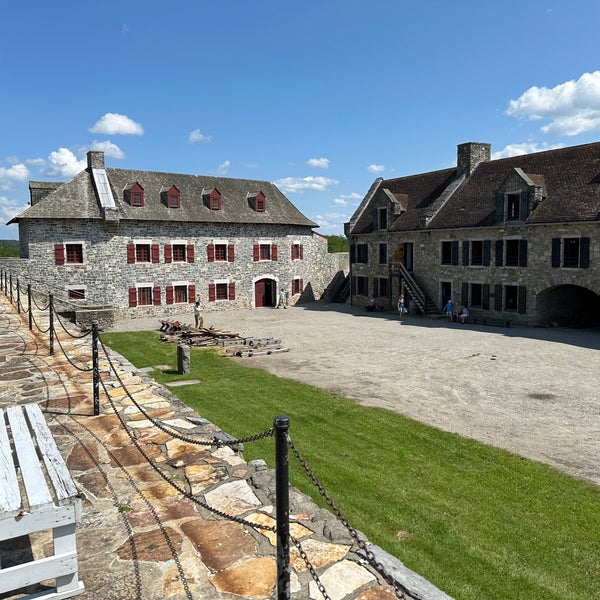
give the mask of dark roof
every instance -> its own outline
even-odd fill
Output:
[[[509,175],[518,168],[535,185],[541,187],[544,199],[527,218],[526,223],[549,223],[600,220],[600,142],[584,145],[552,150],[480,163],[469,177],[464,180],[445,202],[440,202],[444,190],[461,175],[457,169],[448,169],[394,179],[380,181],[378,190],[388,189],[396,197],[403,193],[408,196],[407,210],[397,218],[392,227],[395,231],[473,227],[493,225],[495,220],[496,195]],[[361,218],[357,219],[354,232],[366,232],[365,226],[369,218],[365,206]]]
[[[296,225],[314,227],[319,226],[303,215],[273,183],[264,181],[108,168],[106,171],[119,218],[124,220],[151,221],[267,224]],[[27,219],[103,219],[102,212],[96,193],[90,169],[86,169],[14,218],[11,222]],[[125,193],[137,181],[144,190],[144,206],[136,207],[125,201]],[[160,194],[175,185],[180,192],[181,202],[180,208],[167,208]],[[211,210],[203,200],[202,191],[209,192],[216,187],[222,195],[222,210]],[[257,213],[248,199],[260,190],[266,195],[266,211]]]

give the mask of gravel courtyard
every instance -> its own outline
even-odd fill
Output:
[[[238,359],[241,363],[333,391],[365,404],[389,409],[424,423],[499,447],[529,458],[545,462],[574,476],[600,483],[600,401],[598,391],[600,364],[600,330],[489,327],[455,323],[409,315],[401,324],[393,314],[373,313],[339,304],[315,303],[286,309],[267,308],[205,314],[205,325],[232,330],[249,337],[271,337],[279,339],[290,352]],[[158,329],[157,319],[117,323],[113,331]],[[178,317],[181,322],[193,323],[192,310]]]

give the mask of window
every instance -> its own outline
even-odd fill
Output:
[[[183,244],[173,244],[172,249],[172,258],[173,262],[186,262],[186,246]]]
[[[358,295],[362,295],[366,296],[368,293],[368,278],[361,276],[353,276],[353,284],[354,294]]]
[[[510,285],[504,287],[504,311],[516,311],[518,306],[518,286]]]
[[[388,297],[389,283],[388,278],[376,278],[375,283],[375,295],[378,297]]]
[[[490,288],[489,284],[475,283],[470,283],[468,286],[468,297],[466,297],[463,289],[463,304],[467,304],[469,306],[477,308],[489,309]]]
[[[589,268],[589,255],[590,237],[570,237],[568,238],[552,238],[552,267],[575,268]]]
[[[85,289],[83,288],[71,288],[67,290],[68,294],[68,298],[71,300],[84,300],[85,298]]]
[[[388,259],[387,258],[387,244],[385,243],[380,243],[379,246],[379,264],[387,264]]]
[[[379,208],[378,211],[378,229],[387,229],[388,226],[387,221],[388,221],[387,216],[387,208]]]
[[[127,263],[159,263],[159,245],[146,241],[140,240],[127,244]]]
[[[142,283],[130,288],[129,289],[129,306],[132,307],[140,306],[161,305],[161,291],[160,287],[154,287],[149,283]]]
[[[496,240],[496,266],[508,266],[527,267],[528,244],[526,239],[508,239],[504,240]]]
[[[131,206],[138,207],[144,206],[144,191],[140,184],[136,182],[128,188],[130,189],[125,188],[125,195],[127,200],[127,196]]]
[[[219,192],[215,190],[211,193],[210,198],[210,204],[209,206],[211,210],[220,210],[222,205],[221,202],[221,196]]]
[[[506,220],[520,220],[520,194],[516,194],[506,194]]]
[[[227,246],[224,244],[215,244],[214,249],[214,257],[215,261],[226,261],[227,259]]]
[[[483,241],[471,241],[470,264],[476,266],[483,265],[483,247],[484,245]]]
[[[177,187],[173,185],[166,193],[167,201],[167,208],[180,208],[181,199],[180,196],[180,192]]]
[[[368,263],[368,244],[356,244],[356,263]]]
[[[137,287],[137,304],[140,306],[148,305],[152,305],[152,287]]]
[[[441,265],[458,265],[458,241],[444,241],[441,245]]]
[[[270,260],[271,256],[271,245],[267,244],[260,244],[259,249],[259,254],[260,260]]]
[[[517,312],[522,314],[526,312],[526,286],[510,285],[503,285],[499,284],[495,286],[495,310],[500,311]]]
[[[268,260],[277,261],[278,251],[277,244],[262,242],[254,245],[253,251],[253,255],[254,261],[260,261]]]
[[[249,206],[255,210],[255,212],[266,212],[266,197],[262,191],[252,193],[248,193],[247,196]]]
[[[216,282],[209,284],[209,302],[220,301],[230,301],[235,300],[235,283],[227,281],[216,281]]]
[[[187,285],[174,285],[174,303],[188,303],[188,290]]]
[[[303,293],[304,288],[303,287],[303,279],[299,278],[297,278],[292,280],[292,292],[291,290],[292,295],[296,294],[300,294]]]
[[[150,262],[150,244],[135,244],[135,262]]]
[[[65,243],[66,257],[66,264],[83,264],[83,248],[82,244],[78,243]]]
[[[470,307],[482,307],[482,284],[470,284]]]
[[[294,260],[299,260],[303,259],[303,245],[299,243],[293,243],[291,247],[291,259]]]

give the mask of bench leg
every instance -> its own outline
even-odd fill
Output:
[[[75,522],[53,528],[53,533],[54,551],[56,555],[72,552],[76,554],[76,539],[75,534],[76,526]],[[80,594],[83,590],[83,584],[78,581],[78,566],[76,563],[74,572],[61,576],[56,578],[56,593],[63,594],[73,590],[73,595]],[[61,596],[65,598],[70,596]]]

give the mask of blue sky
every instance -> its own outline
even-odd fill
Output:
[[[600,129],[600,3],[593,1],[449,1],[360,0],[247,1],[239,0],[159,2],[130,0],[93,3],[59,0],[52,2],[3,2],[0,47],[0,239],[18,239],[18,226],[4,224],[29,204],[28,181],[66,181],[85,166],[85,153],[92,148],[104,150],[107,167],[273,180],[304,214],[318,223],[322,234],[339,234],[376,176],[391,178],[455,166],[457,144],[470,141],[492,143],[493,158],[598,141]]]

